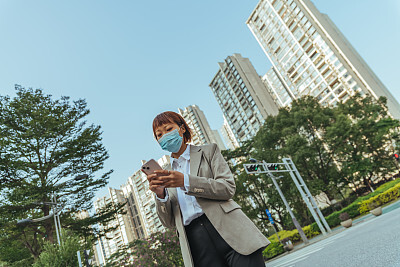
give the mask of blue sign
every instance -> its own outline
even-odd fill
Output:
[[[268,209],[266,209],[266,213],[271,224],[274,224],[274,222],[271,214]]]

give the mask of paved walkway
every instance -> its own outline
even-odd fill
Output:
[[[309,244],[305,245],[304,243],[300,243],[294,247],[292,251],[284,253],[266,262],[267,266],[274,266],[282,260],[278,260],[286,257],[294,253],[303,255],[300,257],[306,257],[309,253],[313,253],[323,248],[333,242],[338,238],[339,238],[344,234],[342,233],[346,228],[339,226],[332,229],[332,233],[327,235],[319,235],[309,240]],[[361,225],[375,218],[375,216],[369,213],[366,215],[353,220],[353,226]],[[396,209],[400,208],[400,200],[397,201],[382,208],[383,214],[386,214]],[[317,250],[315,250],[315,246],[319,246]],[[303,258],[297,259],[296,257],[296,261],[300,260]],[[307,247],[313,247],[312,249]],[[297,253],[295,252],[300,251]]]

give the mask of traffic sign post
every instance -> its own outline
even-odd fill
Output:
[[[274,224],[274,222],[271,214],[268,209],[266,209],[266,213],[271,224]]]
[[[321,231],[323,235],[332,232],[322,213],[318,207],[314,199],[305,183],[292,160],[289,158],[283,158],[283,163],[267,163],[264,161],[254,164],[244,164],[245,171],[249,174],[259,174],[264,173],[268,174],[282,199],[291,217],[293,222],[297,229],[304,243],[308,243],[308,240],[303,231],[301,227],[294,216],[294,215],[276,180],[277,179],[273,174],[282,172],[289,173],[296,186],[300,193],[304,201],[311,213],[314,219]]]
[[[275,224],[271,214],[267,208],[266,210],[265,210],[269,220],[272,225],[275,232],[277,236],[279,243],[281,243],[281,242],[276,226],[276,224]]]

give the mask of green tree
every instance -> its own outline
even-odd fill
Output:
[[[174,230],[168,229],[164,232],[158,232],[154,233],[148,238],[143,240],[139,239],[132,242],[129,245],[122,248],[110,257],[107,262],[106,267],[117,266],[138,266],[143,267],[158,266],[167,267],[184,266],[180,248],[179,240]]]
[[[245,174],[242,163],[247,163],[250,157],[269,162],[281,162],[283,157],[290,157],[297,167],[311,192],[314,196],[324,193],[329,200],[342,198],[350,183],[371,186],[373,177],[378,177],[393,171],[395,167],[393,157],[394,147],[399,144],[399,122],[388,116],[385,99],[375,100],[368,96],[363,98],[357,95],[352,97],[345,103],[339,103],[337,107],[323,106],[314,97],[304,97],[293,101],[290,107],[281,108],[276,116],[269,116],[263,125],[255,136],[241,147],[233,151],[224,152],[227,161],[234,159],[237,164],[229,164],[235,176],[237,185],[237,190],[235,198],[242,206],[247,215],[263,229],[268,227],[267,217],[263,211],[268,208],[276,214],[275,220],[284,228],[293,227],[281,200],[274,190],[268,177],[263,175],[257,176]],[[312,218],[290,177],[284,175],[278,182],[297,218],[302,225],[312,223]]]
[[[323,192],[331,200],[342,194],[341,191],[346,185],[346,181],[338,169],[335,161],[335,147],[328,148],[325,137],[327,129],[332,123],[333,112],[331,107],[323,107],[314,97],[303,97],[293,102],[289,112],[281,114],[286,118],[282,119],[287,123],[291,124],[290,129],[284,139],[284,144],[281,148],[280,154],[290,156],[300,171],[301,169],[301,174],[312,194],[317,195]],[[279,113],[277,119],[281,119]]]
[[[348,182],[358,188],[363,187],[373,191],[374,185],[373,178],[385,178],[386,175],[398,169],[393,159],[393,155],[395,148],[399,143],[399,129],[400,125],[399,121],[392,118],[388,113],[386,105],[386,98],[382,97],[376,100],[370,96],[363,97],[356,95],[344,103],[340,103],[334,109],[334,119],[331,125],[327,130],[327,142],[330,148],[334,149],[335,156]]]
[[[100,126],[92,125],[87,126],[85,118],[89,113],[85,100],[69,101],[69,97],[62,97],[54,100],[51,95],[47,95],[40,89],[26,89],[20,86],[16,86],[16,96],[12,99],[8,96],[0,96],[0,219],[0,243],[5,243],[11,245],[10,240],[20,240],[30,252],[34,258],[38,258],[45,240],[55,243],[55,230],[53,220],[47,220],[22,228],[16,226],[16,221],[25,218],[37,218],[49,215],[51,207],[40,203],[51,202],[53,193],[57,196],[58,202],[65,205],[61,218],[63,227],[86,231],[93,225],[114,215],[119,210],[113,207],[96,216],[81,220],[73,219],[74,214],[82,210],[90,210],[92,206],[92,199],[96,191],[107,184],[112,170],[99,174],[103,168],[104,162],[109,156],[102,143],[102,134]],[[73,179],[78,175],[88,175],[83,179]]]
[[[281,108],[277,116],[269,116],[254,138],[239,150],[226,153],[227,158],[234,158],[239,162],[246,158],[251,157],[268,162],[281,162],[283,157],[291,157],[307,184],[312,194],[317,195],[323,192],[331,199],[340,193],[340,187],[346,185],[334,162],[334,153],[326,148],[323,137],[332,119],[332,110],[327,107],[322,107],[315,98],[306,97],[292,102],[291,107]],[[237,182],[237,199],[244,208],[248,216],[254,220],[260,219],[259,225],[266,229],[268,222],[264,208],[269,208],[277,215],[275,219],[283,228],[290,228],[294,226],[270,178],[266,176],[247,176],[239,166],[232,168],[233,173],[238,171],[236,176]],[[312,222],[311,216],[291,178],[284,173],[283,178],[278,180],[278,184],[284,193],[296,216],[301,224],[307,224]]]
[[[63,233],[63,245],[59,246],[50,242],[46,241],[44,244],[44,248],[37,261],[32,265],[35,267],[46,267],[63,266],[70,267],[79,266],[78,263],[77,251],[81,251],[81,259],[83,259],[83,250],[92,248],[87,246],[82,245],[81,238],[77,235],[67,231]]]
[[[259,159],[263,159],[269,162],[274,162],[277,158],[277,151],[275,150],[276,140],[272,134],[264,138],[256,137],[251,140],[246,142],[239,148],[232,151],[228,150],[222,151],[226,160],[229,164],[232,172],[235,177],[236,189],[234,199],[242,208],[242,209],[251,220],[258,225],[259,229],[267,235],[272,234],[273,229],[265,211],[267,208],[277,214],[276,222],[284,229],[291,224],[291,220],[279,195],[272,183],[269,177],[263,174],[259,175],[250,175],[245,172],[243,164],[250,163],[248,159],[252,157]],[[263,157],[256,153],[254,143],[263,140],[263,147],[265,151],[271,151]],[[257,135],[262,134],[261,129]],[[234,160],[237,164],[232,164]]]

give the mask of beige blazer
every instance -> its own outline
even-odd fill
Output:
[[[232,200],[236,188],[233,176],[219,149],[216,144],[200,146],[191,146],[190,153],[190,159],[189,190],[187,194],[195,196],[198,203],[212,224],[225,241],[236,251],[243,255],[248,255],[261,248],[265,247],[270,243],[254,224],[243,212],[238,204]],[[186,236],[178,201],[176,188],[167,188],[169,196],[168,201],[164,202],[156,200],[157,212],[160,219],[163,225],[168,228],[176,228],[178,233],[183,258],[186,267],[193,266],[193,263],[188,242]]]

